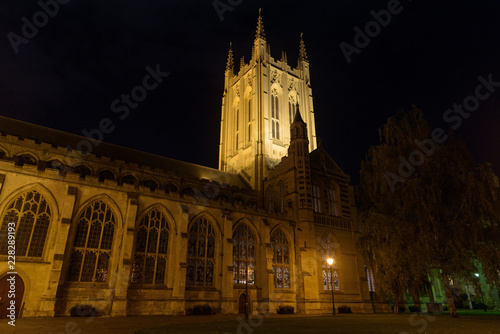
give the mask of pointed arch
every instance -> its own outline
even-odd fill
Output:
[[[80,178],[84,178],[89,175],[93,175],[93,171],[91,167],[86,164],[79,164],[71,168],[72,172],[80,175]]]
[[[163,188],[166,194],[173,193],[177,193],[178,191],[178,187],[172,182],[168,182],[161,188]]]
[[[55,200],[51,194],[46,188],[39,184],[24,186],[17,191],[15,195],[11,195],[6,202],[1,220],[0,235],[6,236],[13,230],[14,236],[16,241],[15,246],[15,254],[19,257],[30,257],[41,258],[43,255],[51,222],[58,217],[58,209]],[[9,255],[9,246],[6,242],[0,244],[0,255]]]
[[[283,179],[280,179],[277,184],[278,205],[279,211],[280,213],[284,213],[285,211],[285,183]]]
[[[340,244],[338,240],[334,234],[329,231],[323,234],[320,241],[320,251],[321,255],[320,259],[322,267],[322,274],[323,290],[332,290],[332,286],[336,291],[340,290],[339,273],[338,271],[339,265]],[[328,266],[326,261],[329,257],[334,259],[334,264],[330,267]]]
[[[217,249],[217,242],[220,229],[217,230],[216,223],[212,216],[205,212],[193,218],[188,227],[187,267],[186,274],[186,286],[215,286],[215,269]]]
[[[258,242],[251,223],[246,217],[235,224],[232,235],[233,247],[233,284],[255,284],[255,273],[258,244]]]
[[[8,158],[8,153],[7,149],[6,149],[1,146],[0,147],[0,159],[4,159]]]
[[[138,181],[137,177],[129,173],[121,177],[121,184],[127,184],[135,186],[137,185]]]
[[[56,158],[55,159],[51,159],[45,162],[45,168],[54,169],[54,170],[58,170],[61,174],[64,173],[67,167],[66,166],[63,162]]]
[[[143,186],[148,187],[153,193],[159,186],[159,182],[152,178],[147,178],[149,179],[146,179],[142,182]]]
[[[116,180],[116,176],[114,172],[110,169],[106,169],[108,168],[100,170],[98,173],[97,173],[99,181],[100,182],[104,182],[104,180],[109,180],[113,181]]]
[[[100,195],[86,201],[79,211],[76,222],[76,229],[71,252],[69,265],[66,278],[67,281],[82,282],[107,282],[109,275],[109,268],[114,237],[116,230],[119,226],[118,218],[111,206],[112,200],[106,195]]]
[[[146,284],[165,285],[166,271],[168,260],[169,246],[170,244],[169,237],[175,229],[175,224],[172,216],[168,210],[161,204],[155,204],[144,210],[139,217],[136,224],[135,241],[131,279],[131,284]]]
[[[299,108],[299,96],[295,90],[291,90],[288,96],[288,106],[289,122],[290,126],[292,124],[295,117],[296,113]]]
[[[39,160],[37,156],[34,154],[30,152],[23,152],[25,153],[20,153],[15,156],[15,164],[19,166],[27,165],[31,165],[35,166],[37,165]]]
[[[271,87],[271,96],[270,111],[271,109],[270,118],[270,126],[271,130],[270,133],[272,139],[280,139],[280,93],[281,89],[278,89],[276,84]]]

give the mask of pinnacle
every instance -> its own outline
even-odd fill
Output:
[[[259,15],[257,24],[256,37],[255,37],[256,39],[260,38],[265,40],[265,36],[263,23],[261,15],[261,9],[259,9]]]
[[[226,71],[230,71],[230,74],[234,74],[234,61],[232,47],[232,43],[230,43],[230,45],[228,57],[226,67]]]
[[[299,57],[298,59],[299,63],[303,61],[308,61],[305,45],[304,41],[303,40],[303,33],[301,33],[300,36]]]

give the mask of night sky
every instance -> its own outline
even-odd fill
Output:
[[[73,0],[59,7],[59,11],[15,52],[8,38],[9,31],[22,36],[23,16],[33,23],[33,15],[42,10],[37,1],[0,1],[0,115],[77,134],[97,127],[102,118],[111,118],[116,129],[104,136],[104,141],[172,158],[217,168],[221,104],[228,47],[231,41],[238,68],[240,56],[250,59],[259,7],[261,7],[267,42],[271,45],[271,56],[280,59],[282,50],[287,52],[289,65],[296,67],[300,33],[303,32],[311,69],[311,78],[318,136],[327,150],[344,171],[352,175],[354,183],[358,183],[360,163],[371,145],[378,143],[378,129],[393,114],[414,104],[421,108],[434,127],[450,128],[451,124],[443,121],[444,112],[474,93],[480,76],[492,75],[493,81],[500,82],[500,1],[445,1],[401,0],[400,14],[393,14],[390,22],[348,63],[338,45],[342,42],[354,45],[355,27],[364,30],[366,23],[375,20],[370,12],[386,9],[390,1],[269,1],[232,0],[232,11],[225,11],[221,20],[211,1],[103,1]],[[465,140],[478,162],[493,162],[496,174],[500,176],[499,129],[500,87],[455,130],[456,135]],[[111,108],[112,102],[142,82],[147,66],[155,68],[158,63],[161,70],[170,73],[123,121]]]

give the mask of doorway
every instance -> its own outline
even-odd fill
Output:
[[[15,309],[16,319],[19,318],[20,312],[22,305],[23,298],[24,292],[24,283],[21,277],[17,274],[11,275],[9,274],[0,279],[0,319],[6,319],[10,312],[7,308],[8,308],[11,300],[15,300]],[[6,280],[13,277],[15,278],[15,298],[9,298],[9,292],[12,281]]]
[[[245,294],[241,294],[239,298],[239,301],[238,306],[239,304],[238,313],[241,314],[245,314],[246,299],[246,295]]]

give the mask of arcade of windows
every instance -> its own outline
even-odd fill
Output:
[[[87,205],[78,216],[66,278],[67,282],[106,282],[109,276],[109,265],[116,222],[115,216],[105,201],[97,200]],[[131,284],[136,285],[164,285],[166,275],[169,233],[168,220],[160,210],[153,209],[145,213],[136,230],[136,238],[131,276]],[[0,232],[6,233],[8,222],[16,222],[16,239],[18,256],[41,257],[51,217],[51,211],[46,201],[39,192],[32,190],[20,195],[9,203],[3,216],[3,222]],[[200,216],[189,225],[188,234],[186,286],[214,286],[216,234],[213,223],[204,216]],[[255,284],[256,252],[256,240],[255,235],[246,223],[237,226],[233,233],[233,283],[238,284]],[[289,289],[291,285],[290,254],[289,242],[283,231],[278,228],[271,234],[272,264],[274,288]],[[337,270],[335,270],[332,278],[327,272],[325,264],[325,256],[334,256],[332,239],[328,236],[322,239],[322,255],[324,284],[325,290],[333,280],[336,291],[339,287]],[[6,244],[0,244],[0,254],[7,254]]]

